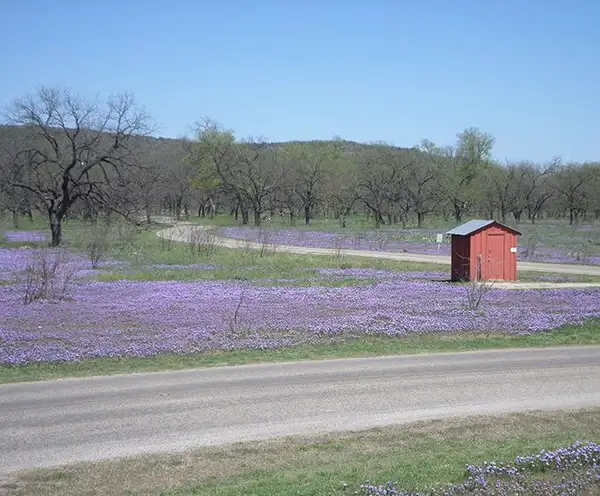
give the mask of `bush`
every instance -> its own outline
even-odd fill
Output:
[[[110,228],[108,224],[101,227],[96,223],[94,223],[86,234],[85,249],[93,269],[97,268],[101,260],[105,257],[110,245]]]
[[[214,228],[193,228],[189,230],[188,238],[189,248],[192,255],[197,255],[207,257],[209,257],[215,254],[220,246],[220,240],[218,236],[218,230]]]
[[[38,250],[31,251],[25,270],[18,277],[17,283],[23,288],[23,303],[26,305],[38,300],[57,301],[63,300],[68,294],[69,288],[73,280],[74,269],[69,266],[69,253],[64,249],[55,249],[46,248]]]

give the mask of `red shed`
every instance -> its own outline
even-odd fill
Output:
[[[517,231],[494,220],[472,220],[447,232],[451,237],[451,281],[480,280],[500,280],[513,281],[517,279],[517,236],[521,234]]]

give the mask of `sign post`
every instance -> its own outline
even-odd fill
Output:
[[[441,244],[443,241],[443,234],[439,234],[438,232],[437,237],[437,246],[439,252]]]

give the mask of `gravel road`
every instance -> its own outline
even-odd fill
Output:
[[[260,439],[277,436],[360,429],[425,419],[546,409],[564,409],[600,406],[600,346],[539,349],[530,349],[302,362],[243,366],[15,384],[0,386],[0,464],[2,475],[21,469],[51,466],[73,462],[147,453],[171,452],[191,447]]]
[[[306,247],[286,245],[277,245],[276,251],[299,254],[326,255],[337,255],[374,258],[450,265],[450,256],[427,255],[419,254],[347,249],[341,250],[322,248]],[[562,274],[600,276],[600,266],[533,262],[518,262],[518,271],[539,272]],[[176,241],[189,242],[192,236],[193,231],[197,229],[205,229],[202,226],[180,223],[172,227],[156,232],[159,237]],[[242,248],[261,249],[261,244],[244,240],[229,238],[220,238],[219,243],[224,247],[238,249]],[[596,286],[600,283],[589,283],[588,286]]]

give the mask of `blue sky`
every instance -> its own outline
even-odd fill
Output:
[[[411,147],[425,137],[439,144],[453,144],[457,132],[473,125],[496,136],[494,155],[497,159],[546,161],[559,154],[567,161],[600,160],[600,3],[596,0],[371,0],[223,0],[219,1],[87,0],[1,0],[0,106],[41,86],[64,85],[91,96],[131,91],[156,120],[159,135],[174,137],[185,135],[196,121],[208,116],[236,131],[237,136],[262,136],[273,141],[296,139],[329,139],[336,136],[363,142],[384,141]]]

